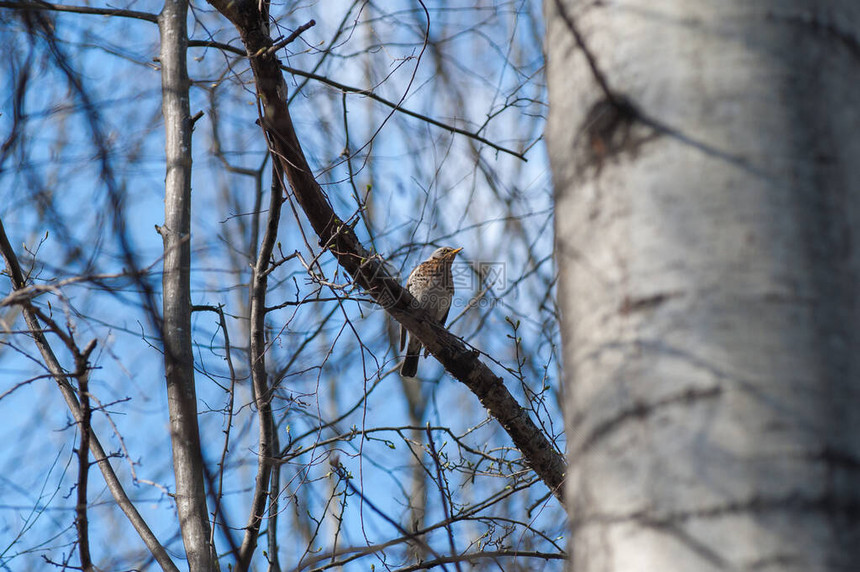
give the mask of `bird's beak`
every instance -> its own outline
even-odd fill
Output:
[[[455,257],[463,248],[461,248],[463,247],[452,250],[453,251],[449,252],[449,257],[453,260]]]

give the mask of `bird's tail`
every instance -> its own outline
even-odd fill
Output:
[[[401,367],[400,371],[402,376],[407,377],[415,377],[417,373],[417,369],[418,365],[419,357],[418,355],[407,355]]]
[[[412,339],[410,339],[407,350],[407,354],[401,367],[400,374],[405,377],[416,377],[421,347],[419,343],[414,343]]]

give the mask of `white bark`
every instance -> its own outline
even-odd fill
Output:
[[[563,332],[570,468],[566,485],[572,525],[572,571],[856,570],[860,559],[858,513],[860,450],[860,338],[857,334],[860,263],[860,101],[855,86],[860,73],[860,5],[854,1],[634,0],[601,3],[546,0],[550,112],[547,135],[556,189],[556,228]],[[577,27],[613,94],[626,97],[643,115],[669,130],[649,127],[640,120],[596,134],[583,129],[590,108],[606,98],[569,25]]]

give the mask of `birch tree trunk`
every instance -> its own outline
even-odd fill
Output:
[[[860,77],[860,11],[852,0],[822,2],[795,0],[633,0],[601,3],[546,0],[549,100],[548,143],[556,191],[556,244],[563,333],[569,468],[565,489],[572,527],[572,571],[856,570],[860,559],[858,512],[860,465],[860,313],[856,299],[860,289],[860,105],[855,78]]]

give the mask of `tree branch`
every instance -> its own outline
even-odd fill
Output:
[[[116,503],[125,514],[152,554],[164,571],[178,572],[178,568],[174,565],[166,551],[156,538],[127,495],[111,465],[108,458],[95,433],[91,432],[89,442],[90,450]],[[77,423],[83,423],[83,414],[76,398],[74,389],[46,338],[30,303],[28,301],[21,303],[22,313],[48,369],[52,374],[64,398],[69,409]],[[4,260],[14,291],[27,287],[17,258],[5,232],[4,227],[0,219],[0,252]]]
[[[28,1],[11,1],[0,0],[0,8],[10,8],[20,10],[47,11],[62,12],[95,15],[112,16],[143,20],[154,23],[158,22],[158,16],[152,13],[130,10],[114,8],[100,8],[85,6],[73,6],[54,4],[43,1],[26,2]]]
[[[90,572],[94,571],[90,551],[88,519],[87,512],[88,500],[89,452],[91,436],[91,418],[92,414],[90,404],[88,383],[89,379],[89,356],[95,347],[95,340],[92,340],[84,351],[80,352],[74,344],[72,348],[75,358],[75,376],[78,381],[78,392],[81,411],[80,438],[78,453],[78,474],[75,523],[78,536],[78,545],[81,567],[84,572]]]
[[[516,151],[500,145],[482,136],[462,128],[453,126],[405,108],[380,96],[372,91],[347,85],[317,74],[282,65],[282,69],[290,73],[325,84],[347,93],[353,93],[367,97],[397,111],[453,133],[470,138],[498,151],[526,161],[525,153]],[[23,10],[49,11],[111,16],[143,20],[154,23],[158,23],[158,16],[152,13],[130,10],[110,8],[98,8],[83,6],[67,6],[45,2],[12,2],[5,0],[0,0],[0,8],[9,8]],[[188,47],[213,47],[242,56],[246,55],[232,45],[207,40],[189,40]],[[316,24],[312,20],[297,29],[284,40],[265,48],[272,53],[293,41],[303,32]]]
[[[283,200],[282,174],[276,163],[273,167],[273,177],[267,223],[260,249],[253,271],[251,290],[250,354],[252,382],[258,415],[259,433],[258,466],[249,519],[241,547],[236,568],[238,572],[244,572],[250,569],[251,558],[256,548],[260,527],[266,508],[266,501],[269,495],[269,484],[273,463],[273,423],[271,407],[272,392],[268,380],[265,362],[266,344],[265,336],[266,298],[268,274],[267,270],[277,238],[278,228]]]
[[[165,0],[163,11],[159,17],[159,28],[161,37],[162,107],[165,125],[165,149],[166,167],[165,190],[165,225],[158,229],[163,239],[164,256],[163,269],[163,329],[164,361],[176,491],[175,498],[183,541],[191,572],[208,572],[218,568],[216,551],[211,541],[204,481],[204,465],[200,442],[192,344],[190,277],[191,249],[191,161],[192,121],[190,115],[189,92],[190,84],[186,63],[187,39],[187,0]]]
[[[316,81],[334,88],[343,92],[364,96],[408,116],[415,118],[452,133],[458,134],[479,142],[498,151],[513,156],[527,163],[525,152],[519,152],[500,145],[478,134],[459,127],[454,126],[406,108],[379,95],[372,90],[351,86],[331,79],[325,76],[284,65],[279,62],[279,66],[282,70],[295,75]],[[212,47],[241,56],[247,55],[234,46],[219,42],[204,40],[191,40],[188,47]]]
[[[264,53],[250,60],[262,109],[261,124],[268,136],[273,159],[280,165],[301,206],[318,236],[320,245],[331,252],[359,286],[366,290],[391,316],[417,337],[454,377],[466,385],[503,427],[531,466],[558,499],[562,499],[562,484],[566,467],[563,458],[504,386],[503,381],[478,359],[479,353],[467,347],[464,342],[449,332],[420,308],[415,300],[388,271],[382,258],[367,252],[351,228],[337,217],[314,177],[306,160],[294,129],[286,101],[287,87],[280,70],[280,63],[274,55],[267,55],[265,51],[272,44],[267,25],[257,8],[256,2],[219,0],[208,1],[237,27],[248,54]]]

